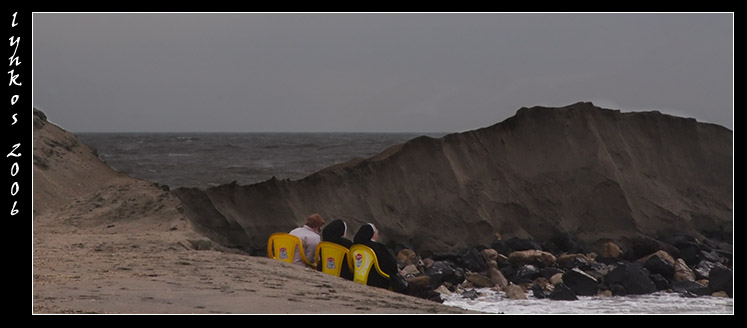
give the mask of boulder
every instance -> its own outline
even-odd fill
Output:
[[[674,265],[675,261],[667,252],[660,250],[655,253],[648,256],[643,265],[650,272],[654,274],[659,274],[666,278],[672,279],[674,272]]]
[[[678,249],[670,244],[645,236],[634,237],[628,238],[629,250],[625,255],[631,260],[636,260],[658,251],[663,250],[676,257],[679,253]]]
[[[556,267],[543,267],[540,271],[540,275],[543,277],[548,279],[558,273],[563,273],[566,271]]]
[[[696,265],[701,259],[700,247],[696,244],[691,244],[679,249],[679,257],[688,265]]]
[[[674,233],[676,234],[671,234],[664,236],[660,238],[663,242],[667,243],[681,250],[681,249],[685,248],[689,246],[697,246],[698,242],[694,237],[687,235],[679,233]]]
[[[445,261],[435,261],[429,268],[425,270],[425,275],[430,277],[431,281],[434,285],[439,285],[443,282],[448,282],[454,285],[460,284],[464,279],[464,273],[458,268],[454,268],[449,262]]]
[[[724,291],[719,291],[712,293],[711,296],[716,297],[731,297]]]
[[[505,277],[501,272],[501,271],[496,268],[490,268],[488,272],[489,272],[489,277],[492,282],[497,286],[500,288],[502,288],[508,285],[508,281]]]
[[[407,291],[412,292],[425,290],[429,290],[433,288],[432,286],[430,277],[426,276],[420,276],[416,277],[406,278],[407,284]]]
[[[559,267],[567,269],[578,268],[583,270],[587,270],[591,267],[591,263],[593,263],[593,259],[589,258],[586,254],[564,254],[557,257],[557,263]]]
[[[551,284],[556,285],[563,282],[563,277],[564,273],[557,273],[550,278],[549,281]]]
[[[534,284],[531,288],[534,297],[538,299],[542,299],[549,298],[550,293],[548,292],[539,285],[538,284]]]
[[[693,294],[698,296],[709,295],[713,292],[706,286],[702,285],[702,284],[695,281],[677,281],[672,284],[671,289],[675,292],[682,294],[686,294],[688,293]]]
[[[553,264],[556,260],[555,256],[547,252],[539,250],[525,250],[523,251],[516,251],[509,254],[508,258],[510,262],[517,266],[529,264],[540,263],[545,266],[549,266]]]
[[[609,285],[610,291],[611,291],[613,296],[623,296],[627,295],[627,292],[623,285],[619,283],[614,283]]]
[[[465,279],[470,282],[476,287],[481,288],[489,287],[493,287],[495,284],[491,279],[481,274],[472,272],[466,272],[465,275]]]
[[[695,272],[696,279],[709,279],[709,275],[712,269],[717,266],[722,268],[726,268],[724,265],[718,262],[714,262],[704,259],[703,258],[693,269],[694,274]]]
[[[510,280],[516,284],[520,284],[532,282],[535,279],[540,276],[540,271],[536,266],[532,265],[524,265],[517,268],[513,276]]]
[[[731,298],[733,290],[733,275],[732,270],[725,267],[719,267],[717,266],[712,269],[709,274],[709,287],[714,291],[725,291]]]
[[[665,277],[660,274],[652,274],[648,277],[654,282],[657,291],[666,290],[670,288],[669,282]]]
[[[403,268],[409,265],[417,265],[420,261],[419,256],[411,249],[402,249],[397,253],[396,260],[400,268]]]
[[[401,274],[406,277],[419,275],[421,273],[418,269],[414,264],[409,264],[400,270],[400,274]]]
[[[688,266],[684,260],[679,258],[675,261],[674,268],[673,281],[693,281],[697,278],[694,273]]]
[[[497,268],[497,262],[498,252],[495,250],[491,248],[487,248],[483,250],[482,250],[481,254],[483,258],[488,265],[489,266],[491,266],[491,263],[495,264]]]
[[[609,297],[613,296],[613,294],[611,290],[600,290],[597,296],[604,297]]]
[[[699,256],[702,260],[700,261],[704,260],[712,262],[716,262],[720,263],[723,260],[719,254],[714,250],[707,251],[705,250],[701,250],[700,252],[700,256]]]
[[[552,292],[550,293],[549,298],[553,300],[576,300],[578,299],[572,290],[567,286],[563,282],[556,284]]]
[[[527,299],[527,298],[523,290],[520,286],[514,285],[509,285],[505,287],[504,286],[503,290],[506,294],[507,298],[512,299]]]
[[[622,257],[623,256],[623,252],[619,245],[611,241],[604,243],[601,256],[605,258],[613,258],[618,259]]]
[[[442,285],[441,285],[437,288],[433,290],[441,295],[451,295],[452,293],[446,286]]]
[[[430,268],[435,262],[432,258],[427,258],[422,260],[423,262],[423,267],[426,269]]]
[[[658,250],[658,251],[643,257],[636,261],[637,262],[643,264],[645,264],[650,257],[655,256],[656,256],[669,263],[672,265],[674,265],[675,260],[670,254],[663,250]]]
[[[656,286],[653,281],[649,278],[649,272],[638,263],[631,263],[625,262],[617,266],[605,276],[605,282],[615,294],[615,290],[611,288],[613,284],[620,284],[625,290],[627,294],[646,294],[656,292]]]
[[[543,277],[539,277],[533,281],[532,285],[537,285],[541,287],[542,289],[550,291],[553,287],[553,284],[547,279]]]
[[[504,262],[506,263],[499,264],[499,270],[501,271],[504,276],[509,278],[513,277],[517,269],[514,265],[509,262]]]
[[[471,290],[467,290],[462,293],[462,298],[467,298],[473,300],[479,297],[479,295],[475,289],[469,289]]]
[[[551,240],[558,248],[561,252],[574,253],[586,253],[590,252],[590,248],[588,244],[583,241],[573,234],[568,232],[554,236]]]
[[[461,251],[458,256],[460,267],[473,272],[484,272],[488,270],[488,266],[480,252],[475,248],[469,248]]]
[[[499,266],[504,263],[508,263],[508,257],[500,253],[497,256],[496,261]]]
[[[562,279],[564,284],[573,290],[576,295],[585,296],[592,296],[596,294],[599,290],[598,285],[598,281],[593,277],[578,268],[575,268],[570,270],[563,274]]]

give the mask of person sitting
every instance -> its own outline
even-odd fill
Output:
[[[359,229],[354,238],[354,243],[368,246],[375,252],[380,269],[391,277],[394,277],[398,272],[396,260],[386,247],[386,246],[378,242],[378,231],[372,223],[369,223],[364,225]],[[375,269],[372,269],[369,273],[367,285],[384,288],[388,288],[392,285],[390,279],[383,277],[377,273]]]
[[[317,244],[321,241],[320,233],[321,229],[325,222],[323,218],[318,214],[314,213],[307,218],[304,226],[293,229],[290,234],[298,237],[301,241],[305,256],[307,260],[312,261]],[[293,263],[301,266],[305,266],[302,260],[298,248],[296,248]]]
[[[346,238],[347,227],[344,221],[337,219],[326,225],[322,232],[322,241],[331,242],[342,246],[349,249],[353,242]],[[347,263],[347,257],[343,257],[341,268],[340,277],[350,280],[353,280],[353,274],[350,270]],[[324,261],[319,261],[316,268],[321,271]]]

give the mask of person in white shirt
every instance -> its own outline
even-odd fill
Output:
[[[293,229],[289,234],[296,236],[301,240],[303,249],[307,260],[313,261],[314,254],[316,246],[321,240],[320,232],[325,222],[323,218],[318,214],[314,213],[307,218],[304,226]],[[305,265],[302,260],[298,248],[296,248],[294,258],[294,263],[303,266]]]

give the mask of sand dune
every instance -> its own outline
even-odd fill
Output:
[[[624,245],[627,238],[642,236],[656,237],[676,231],[698,236],[717,233],[729,235],[732,231],[733,187],[733,132],[720,126],[654,112],[625,113],[596,107],[590,103],[578,103],[564,108],[522,108],[512,117],[492,126],[439,138],[419,137],[364,160],[354,160],[327,168],[298,181],[272,179],[262,183],[245,186],[230,184],[207,189],[181,188],[174,191],[184,204],[184,213],[197,230],[223,245],[261,251],[268,235],[275,231],[289,231],[309,213],[317,212],[328,218],[344,218],[354,229],[366,222],[374,222],[380,228],[383,241],[409,245],[419,252],[455,252],[464,247],[490,244],[497,232],[505,238],[516,237],[544,240],[563,233],[570,233],[595,246],[611,239]]]

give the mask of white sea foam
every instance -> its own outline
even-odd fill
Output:
[[[727,298],[704,296],[693,298],[684,297],[674,293],[659,292],[646,295],[603,297],[599,296],[589,297],[581,297],[576,301],[558,301],[534,298],[531,292],[527,293],[528,300],[514,300],[506,298],[506,294],[488,289],[476,289],[480,296],[473,301],[458,294],[443,295],[444,304],[461,308],[489,313],[520,314],[734,314],[734,303],[732,298]]]

